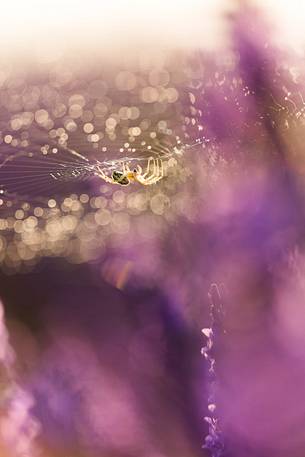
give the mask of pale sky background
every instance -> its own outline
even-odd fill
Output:
[[[66,47],[82,45],[108,49],[123,46],[127,43],[144,45],[148,44],[169,46],[200,47],[214,49],[226,43],[225,13],[233,9],[237,2],[228,0],[31,0],[5,0],[1,6],[0,48],[10,53],[17,49],[22,52],[35,52],[42,54],[56,55]],[[277,33],[276,37],[280,43],[299,49],[305,44],[305,0],[253,0],[266,14],[269,20],[276,24]]]

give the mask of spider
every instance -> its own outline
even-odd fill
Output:
[[[122,186],[126,186],[133,182],[137,182],[143,185],[149,185],[154,184],[161,180],[164,176],[164,172],[163,163],[161,159],[156,159],[151,156],[148,160],[146,171],[144,172],[139,164],[135,169],[131,170],[127,164],[123,163],[122,167],[122,171],[113,170],[111,177],[106,175],[102,169],[98,165],[96,175],[104,180],[109,183],[118,184]]]

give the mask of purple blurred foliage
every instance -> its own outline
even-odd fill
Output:
[[[26,377],[36,401],[33,411],[41,424],[43,443],[52,455],[71,454],[124,456],[149,455],[201,455],[201,420],[197,405],[200,392],[199,379],[202,368],[200,354],[200,335],[192,334],[185,322],[172,312],[170,303],[157,288],[150,289],[137,287],[123,292],[104,282],[98,274],[84,266],[75,268],[74,274],[59,262],[48,261],[42,269],[34,274],[6,279],[6,290],[1,290],[7,301],[16,303],[16,308],[10,310],[15,319],[22,319],[25,324],[30,327],[36,341],[37,360]],[[22,296],[26,293],[28,298],[22,307]],[[13,291],[12,284],[17,282],[19,291]],[[46,274],[50,282],[42,284]]]

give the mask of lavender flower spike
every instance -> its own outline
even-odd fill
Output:
[[[32,457],[37,456],[37,448],[35,442],[40,427],[36,419],[31,415],[30,410],[32,408],[34,401],[31,395],[17,383],[14,364],[16,356],[14,351],[9,341],[9,334],[5,324],[3,305],[0,300],[0,444],[0,455],[6,457]]]
[[[204,356],[208,364],[207,388],[208,394],[208,410],[210,414],[203,419],[208,423],[209,428],[209,432],[205,439],[205,443],[202,447],[209,450],[211,457],[224,457],[224,442],[222,433],[219,424],[219,418],[217,417],[216,396],[217,387],[216,368],[216,362],[213,349],[215,341],[215,337],[218,331],[218,319],[215,317],[220,315],[219,314],[222,309],[222,307],[214,300],[215,292],[219,300],[220,294],[218,286],[216,284],[212,284],[209,294],[210,302],[211,327],[202,329],[202,332],[207,339],[206,344],[201,350],[202,355]]]

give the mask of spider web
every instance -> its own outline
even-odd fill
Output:
[[[90,191],[93,179],[101,179],[94,177],[98,167],[110,176],[113,170],[120,170],[124,162],[132,165],[138,163],[147,163],[149,157],[153,157],[167,160],[174,156],[182,155],[187,150],[208,140],[203,138],[198,140],[193,144],[182,144],[178,139],[175,145],[168,146],[157,142],[144,148],[140,143],[127,148],[125,152],[131,155],[125,155],[117,159],[107,159],[103,161],[93,158],[89,159],[78,152],[67,147],[56,148],[56,153],[44,149],[45,155],[40,150],[35,152],[21,151],[7,156],[0,165],[0,189],[3,196],[12,197],[50,197],[76,191],[81,192]]]

